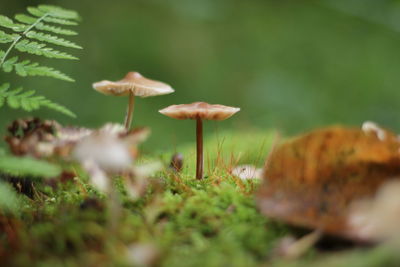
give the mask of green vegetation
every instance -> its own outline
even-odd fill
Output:
[[[22,157],[24,158],[19,157],[0,155],[0,173],[6,174],[18,177],[31,176],[42,178],[57,177],[61,172],[61,168],[55,165],[51,164],[46,161],[38,160],[33,158],[27,157]]]
[[[67,26],[76,25],[79,18],[78,13],[55,6],[41,5],[37,7],[28,7],[27,10],[30,15],[22,14],[15,15],[16,22],[4,15],[0,15],[0,26],[12,32],[5,32],[0,29],[0,44],[7,44],[6,49],[0,49],[0,69],[7,73],[14,71],[18,75],[23,77],[30,76],[45,76],[66,81],[73,82],[74,80],[65,74],[52,68],[41,65],[28,59],[20,60],[18,56],[11,56],[14,51],[51,58],[76,60],[78,58],[67,53],[60,51],[48,46],[48,44],[78,49],[82,48],[74,43],[59,37],[56,35],[76,35],[76,32],[59,26]],[[33,111],[42,107],[46,107],[72,117],[76,115],[66,108],[45,98],[44,96],[36,96],[34,90],[24,91],[22,87],[13,90],[9,90],[10,84],[5,83],[0,86],[0,108],[6,103],[13,109],[23,108],[26,111]]]
[[[25,8],[26,3],[13,0],[2,0],[0,23],[0,134],[4,132],[11,121],[25,117],[27,113],[46,119],[55,118],[63,125],[74,124],[97,129],[99,125],[120,119],[124,106],[121,100],[100,97],[89,85],[103,77],[112,80],[129,71],[138,71],[171,84],[177,94],[139,103],[135,124],[151,127],[152,137],[137,152],[135,145],[141,141],[124,140],[134,144],[124,156],[134,158],[129,174],[103,168],[92,162],[75,162],[71,151],[83,132],[67,127],[62,140],[39,122],[26,125],[23,119],[19,120],[7,144],[24,148],[18,156],[10,155],[0,142],[0,263],[10,266],[325,266],[395,266],[400,262],[399,255],[388,245],[372,247],[350,247],[342,251],[327,251],[312,247],[297,260],[289,260],[277,255],[277,247],[285,236],[298,234],[298,230],[264,216],[257,209],[255,197],[260,181],[256,179],[243,180],[231,174],[232,168],[242,164],[250,164],[261,168],[272,146],[280,137],[280,132],[295,132],[328,123],[359,124],[368,118],[400,130],[398,122],[399,74],[398,1],[383,1],[377,5],[373,0],[275,1],[208,0],[200,1],[175,0],[168,4],[160,0],[112,1],[100,0],[93,5],[80,0],[43,2],[68,5],[82,14],[86,21],[79,29],[82,34],[79,42],[90,48],[78,57],[84,59],[77,65],[54,62],[54,68],[46,65],[54,59],[78,60],[69,50],[83,48],[69,39],[78,33],[70,27],[78,25],[80,18],[77,12],[51,5],[42,5],[27,8],[27,14],[14,14]],[[193,123],[165,119],[156,112],[167,105],[191,102],[201,100],[240,107],[242,111],[232,120],[218,124],[207,123],[205,130],[204,180],[195,180],[195,151],[193,143],[186,143],[194,138]],[[136,166],[161,161],[165,168],[140,181],[135,176]],[[171,156],[181,152],[184,160],[182,171],[178,173],[169,167]],[[101,192],[98,185],[110,177],[116,192]],[[41,159],[28,156],[37,143],[48,145],[34,155]],[[133,198],[129,186],[141,186],[137,193]],[[72,86],[74,79],[58,69],[66,69],[79,82]],[[48,83],[47,77],[69,83]],[[97,175],[104,178],[95,186],[93,177]],[[111,141],[121,145],[120,135]],[[76,111],[79,116],[63,106],[59,101]],[[92,148],[102,143],[92,142]]]
[[[0,228],[8,232],[2,231],[0,257],[3,261],[13,265],[52,266],[112,265],[133,266],[140,265],[141,258],[135,254],[135,249],[143,247],[142,255],[155,254],[146,262],[160,266],[270,266],[321,266],[322,261],[327,266],[346,266],[350,263],[354,266],[381,266],[381,264],[395,264],[398,260],[391,250],[384,247],[373,249],[351,249],[346,252],[319,253],[314,250],[295,261],[287,261],[274,256],[274,249],[280,239],[294,232],[285,225],[270,220],[259,213],[254,201],[254,195],[259,184],[258,180],[241,180],[227,172],[233,162],[246,163],[257,161],[260,167],[262,162],[257,155],[267,153],[275,135],[273,132],[254,131],[250,134],[226,132],[222,134],[224,141],[218,136],[206,140],[206,149],[210,151],[216,149],[224,153],[213,153],[209,160],[211,167],[207,169],[205,179],[199,182],[194,178],[193,171],[195,160],[193,146],[178,147],[176,151],[184,153],[185,162],[183,172],[178,174],[168,169],[157,173],[149,178],[150,184],[146,194],[137,200],[132,200],[127,194],[120,177],[114,177],[123,209],[117,232],[111,236],[107,223],[107,197],[94,189],[88,182],[85,174],[81,172],[78,166],[70,165],[67,169],[76,170],[78,175],[69,179],[34,183],[35,195],[33,199],[16,193],[7,186],[1,185],[0,189],[2,193],[1,205],[13,210],[13,215],[3,212],[0,218]],[[162,158],[167,166],[170,154],[162,153],[158,155],[143,155],[138,162],[147,162],[155,158]],[[20,203],[17,208],[15,202],[16,197]],[[251,138],[251,146],[246,146]],[[243,155],[239,160],[238,155]]]
[[[39,109],[42,107],[46,107],[72,117],[76,116],[75,114],[63,106],[59,104],[55,103],[48,99],[43,96],[38,96],[34,94],[37,93],[33,90],[27,91],[23,91],[23,87],[20,87],[9,91],[10,85],[9,83],[5,83],[0,86],[0,107],[4,105],[6,101],[10,108],[16,109],[21,108],[29,112]]]
[[[234,266],[255,265],[266,260],[275,240],[287,232],[286,227],[268,220],[257,211],[252,195],[258,186],[258,180],[242,181],[228,173],[228,169],[236,155],[244,155],[240,158],[236,158],[235,162],[246,162],[251,159],[250,155],[259,155],[267,152],[267,148],[272,140],[272,134],[254,131],[253,133],[223,133],[224,141],[214,137],[206,142],[206,147],[211,151],[216,148],[224,153],[214,153],[207,159],[212,164],[206,172],[206,178],[200,182],[195,180],[191,168],[195,160],[190,155],[194,154],[193,146],[182,147],[177,150],[184,152],[185,166],[183,171],[180,175],[170,170],[160,172],[150,178],[151,184],[145,196],[137,200],[130,200],[118,176],[114,178],[120,193],[119,197],[123,204],[123,214],[116,236],[110,236],[107,227],[107,199],[88,184],[85,175],[77,168],[79,175],[65,182],[47,183],[34,183],[36,196],[32,200],[22,195],[18,197],[23,203],[19,208],[20,214],[14,217],[2,217],[5,221],[0,227],[9,227],[16,237],[12,240],[3,238],[1,257],[13,264],[21,265],[34,262],[40,265],[55,264],[90,265],[100,261],[104,264],[121,263],[129,264],[129,245],[152,244],[159,255],[157,262],[165,266],[196,266],[203,264],[211,266],[235,263]],[[156,157],[168,159],[169,154],[145,155],[138,160],[145,163]],[[252,148],[242,145],[236,140],[248,140],[252,137]],[[37,166],[31,162],[32,174],[36,168],[43,171],[47,166]],[[261,138],[254,139],[255,135]]]

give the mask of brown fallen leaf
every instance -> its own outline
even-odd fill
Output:
[[[176,172],[180,173],[183,167],[183,155],[180,153],[175,153],[171,158],[171,159],[170,163],[169,168]]]
[[[89,137],[99,136],[98,140],[105,136],[108,136],[118,141],[123,145],[128,147],[130,155],[134,158],[138,155],[137,145],[147,139],[150,133],[150,128],[138,128],[128,131],[120,124],[107,123],[102,127],[98,129],[90,129],[82,127],[75,127],[71,126],[63,127],[55,121],[46,120],[42,120],[38,118],[29,118],[16,120],[9,125],[8,132],[5,139],[9,146],[11,151],[14,155],[21,156],[29,155],[38,158],[44,158],[56,156],[65,160],[71,160],[72,153],[78,144]]]
[[[350,203],[358,199],[373,196],[381,184],[395,177],[400,177],[400,143],[397,136],[392,132],[379,128],[375,130],[371,127],[367,127],[367,130],[335,126],[316,130],[278,145],[269,155],[263,174],[263,182],[257,195],[258,205],[262,213],[269,217],[285,221],[290,224],[307,228],[321,229],[326,233],[340,236],[358,241],[371,241],[349,227],[347,217]]]
[[[41,146],[40,144],[43,143],[53,142],[56,138],[55,134],[61,127],[57,122],[48,120],[41,120],[38,118],[28,118],[26,119],[19,119],[14,121],[8,126],[6,135],[4,138],[8,144],[11,152],[17,156],[22,156],[29,155],[35,157],[39,157],[43,154],[46,154],[46,148]]]

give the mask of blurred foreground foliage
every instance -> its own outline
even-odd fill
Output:
[[[0,256],[2,263],[20,266],[107,266],[111,265],[128,266],[318,266],[322,264],[329,266],[365,266],[392,266],[400,261],[394,252],[384,247],[351,249],[345,252],[320,253],[314,249],[297,261],[286,261],[274,256],[274,249],[281,238],[286,236],[293,231],[286,226],[270,220],[259,213],[255,205],[253,196],[259,184],[259,180],[242,180],[229,174],[229,169],[237,164],[257,162],[257,166],[262,166],[264,160],[258,160],[260,154],[267,153],[276,136],[276,132],[254,131],[250,134],[225,132],[223,145],[220,138],[211,138],[206,141],[205,151],[212,153],[209,159],[211,166],[206,172],[208,176],[202,181],[194,180],[194,169],[186,167],[194,164],[195,159],[190,157],[193,147],[178,147],[176,151],[184,154],[185,163],[182,173],[178,174],[170,170],[160,171],[150,179],[151,185],[144,197],[134,200],[129,197],[119,177],[115,177],[114,182],[119,189],[119,197],[123,204],[122,216],[116,233],[111,236],[107,223],[107,197],[98,192],[87,183],[87,178],[78,166],[70,166],[78,175],[65,181],[34,183],[35,191],[33,198],[29,198],[15,192],[11,187],[0,184],[0,190],[5,199],[0,199],[2,204],[0,218],[1,239]],[[160,153],[144,155],[137,160],[144,162],[160,157],[167,165],[170,154]],[[235,155],[244,155],[239,159],[232,161]],[[16,207],[16,198],[21,205]],[[19,212],[7,213],[11,209]]]

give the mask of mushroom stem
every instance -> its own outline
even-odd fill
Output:
[[[200,180],[203,178],[203,130],[202,119],[198,117],[196,120],[196,133],[197,153],[196,172],[196,177],[199,181]]]
[[[134,95],[132,91],[130,91],[129,98],[128,107],[126,112],[125,123],[125,129],[128,131],[130,128],[132,119],[134,104]]]

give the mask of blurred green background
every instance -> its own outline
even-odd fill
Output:
[[[318,126],[335,123],[360,125],[364,120],[372,120],[399,131],[400,71],[400,1],[353,0],[297,1],[247,0],[122,0],[104,1],[72,0],[64,1],[0,0],[0,13],[9,16],[24,12],[26,6],[45,3],[58,5],[78,11],[83,19],[76,29],[80,34],[70,39],[83,46],[84,50],[70,52],[79,56],[81,61],[46,60],[38,59],[44,64],[61,70],[76,79],[75,84],[46,78],[32,77],[22,79],[13,74],[0,73],[0,82],[11,80],[13,87],[23,86],[27,89],[32,89],[70,108],[79,116],[76,120],[44,109],[33,114],[44,118],[55,119],[63,123],[97,128],[106,122],[123,122],[127,99],[119,97],[107,97],[96,92],[91,87],[92,83],[103,79],[118,80],[129,71],[139,71],[145,76],[167,82],[176,90],[175,94],[136,100],[133,125],[150,126],[154,133],[145,147],[150,148],[167,149],[185,142],[194,141],[194,123],[190,121],[177,121],[161,115],[157,111],[167,105],[203,101],[241,107],[242,111],[227,121],[206,123],[205,128],[207,136],[226,128],[240,129],[255,128],[277,128],[286,133],[297,133]],[[5,125],[16,118],[30,116],[26,113],[3,108],[0,111],[0,126],[3,134]]]

